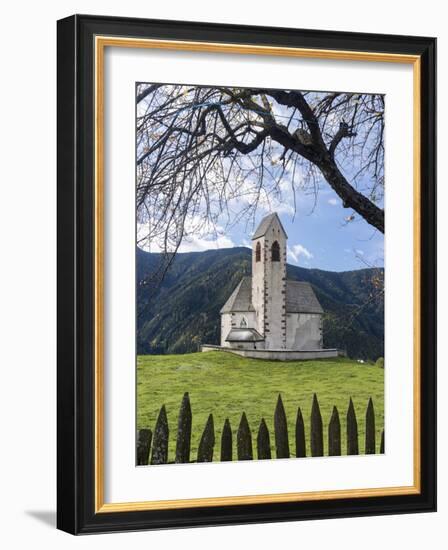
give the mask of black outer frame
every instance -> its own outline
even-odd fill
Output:
[[[260,27],[78,15],[58,21],[57,31],[58,151],[57,155],[58,201],[58,307],[57,433],[58,437],[57,476],[57,528],[73,534],[183,527],[378,515],[432,511],[436,509],[436,165],[436,38]],[[167,510],[104,513],[94,514],[94,207],[94,35],[202,41],[421,55],[421,266],[421,484],[422,492],[416,495],[356,498],[290,503],[253,504]]]

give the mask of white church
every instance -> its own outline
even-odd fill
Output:
[[[203,352],[219,348],[248,357],[284,360],[321,358],[338,356],[337,349],[323,349],[323,310],[310,284],[306,282],[288,280],[286,274],[287,248],[287,235],[277,214],[273,213],[265,217],[261,222],[252,237],[252,275],[242,278],[221,309],[221,346],[203,346]]]

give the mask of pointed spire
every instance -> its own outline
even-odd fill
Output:
[[[252,240],[254,240],[264,236],[273,222],[277,221],[280,227],[283,232],[286,239],[287,239],[287,235],[285,230],[277,213],[275,212],[268,215],[263,218],[252,236]]]

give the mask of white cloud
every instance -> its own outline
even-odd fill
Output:
[[[223,235],[221,235],[216,238],[204,237],[199,237],[191,236],[193,237],[184,238],[177,252],[186,252],[203,251],[211,249],[230,248],[236,246],[230,237]]]
[[[297,244],[292,246],[293,247],[288,246],[288,253],[295,263],[299,263],[300,256],[306,259],[307,260],[313,258],[313,255],[307,248],[300,244]]]
[[[222,226],[216,226],[214,231],[207,227],[196,235],[194,233],[200,222],[199,218],[192,217],[186,221],[185,226],[186,232],[178,249],[179,253],[188,252],[204,251],[209,249],[232,248],[236,245],[231,238],[224,230]],[[164,251],[164,245],[163,236],[159,239],[153,239],[150,244],[145,238],[149,228],[143,224],[137,224],[137,238],[140,247],[148,251],[156,253]],[[170,246],[167,250],[172,250]]]
[[[328,201],[328,205],[329,204],[333,206],[337,206],[339,203],[338,199],[334,198],[330,198]]]

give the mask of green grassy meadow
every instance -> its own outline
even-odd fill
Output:
[[[325,454],[327,454],[328,436],[327,429],[333,406],[337,406],[340,415],[342,446],[345,453],[346,414],[350,395],[353,399],[358,422],[360,452],[364,452],[365,413],[369,397],[373,400],[376,422],[376,443],[379,450],[380,437],[384,424],[384,369],[369,363],[360,364],[347,358],[338,358],[327,360],[282,362],[243,358],[227,352],[214,351],[205,353],[194,353],[182,355],[142,355],[137,358],[137,429],[149,428],[153,431],[160,407],[165,404],[168,418],[170,433],[169,461],[174,460],[177,417],[184,392],[189,392],[192,411],[192,431],[191,458],[195,461],[200,438],[209,414],[213,412],[216,440],[214,460],[219,460],[221,433],[225,419],[229,418],[233,434],[235,457],[236,435],[242,412],[246,413],[253,436],[254,458],[256,457],[256,437],[261,418],[265,419],[270,432],[272,451],[275,458],[273,417],[278,395],[281,394],[287,417],[291,456],[295,453],[294,433],[297,407],[300,406],[304,417],[308,457],[310,452],[309,445],[310,416],[313,393],[317,394],[323,419]]]

